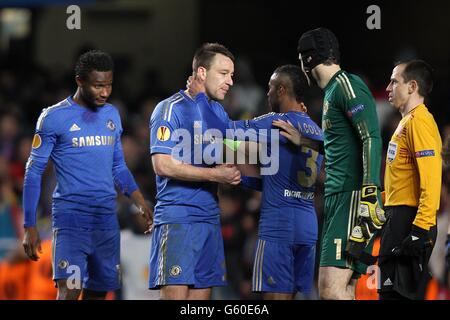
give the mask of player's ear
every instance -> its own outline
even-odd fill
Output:
[[[78,87],[82,87],[83,82],[80,76],[78,75],[75,76],[75,80],[76,82]]]
[[[416,80],[411,80],[410,82],[409,80],[408,87],[408,93],[411,94],[417,90],[418,90],[418,84]]]
[[[278,84],[277,90],[277,94],[278,96],[282,96],[286,91],[285,87],[284,86],[280,84],[279,86]]]
[[[207,71],[205,67],[200,66],[199,68],[198,66],[196,73],[198,77],[201,81],[205,81],[206,79],[206,73]]]
[[[300,104],[301,111],[305,113],[307,113],[307,109],[306,105],[302,102]]]

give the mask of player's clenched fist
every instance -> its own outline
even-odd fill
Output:
[[[213,171],[213,181],[220,183],[230,184],[234,185],[238,185],[240,182],[241,178],[241,174],[239,170],[237,169],[236,165],[230,164],[223,164],[217,166],[213,168],[212,173]]]

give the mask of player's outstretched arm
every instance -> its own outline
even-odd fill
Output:
[[[284,136],[285,137],[292,143],[298,146],[300,146],[302,141],[302,136],[298,130],[288,121],[287,122],[283,120],[275,120],[272,122],[273,126],[277,127],[282,130],[280,130],[280,135]]]
[[[261,147],[262,149],[262,144],[254,141],[237,141],[225,138],[223,141],[223,161],[226,163],[232,163],[242,165],[257,165],[259,162],[259,151]]]
[[[199,182],[206,181],[213,182],[236,185],[240,184],[241,175],[236,166],[231,164],[225,164],[210,168],[196,167],[177,160],[166,154],[152,154],[152,161],[154,172],[161,177],[167,177],[173,179],[185,181],[192,181]]]

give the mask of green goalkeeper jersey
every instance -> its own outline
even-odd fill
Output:
[[[375,102],[373,97],[365,83],[357,76],[341,70],[334,75],[324,89],[325,93],[323,106],[322,127],[324,133],[325,163],[326,176],[325,185],[325,196],[340,192],[361,189],[362,184],[373,184],[380,187],[381,141]]]

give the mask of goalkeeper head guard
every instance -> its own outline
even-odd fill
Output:
[[[340,62],[340,56],[338,40],[334,34],[328,29],[322,27],[305,32],[299,39],[297,50],[305,71],[310,72],[313,68],[329,59],[333,59],[338,65]]]

